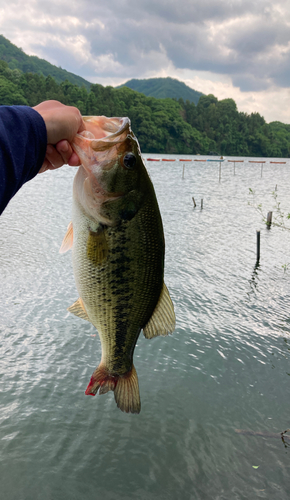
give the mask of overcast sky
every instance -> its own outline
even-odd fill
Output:
[[[132,78],[171,77],[181,80],[194,89],[207,94],[211,93],[220,99],[234,97],[240,111],[251,112],[257,111],[268,121],[279,120],[290,124],[290,0],[175,0],[24,0],[0,0],[0,33],[29,54],[39,56],[92,82],[115,86]]]

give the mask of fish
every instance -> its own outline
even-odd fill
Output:
[[[174,307],[164,280],[164,267],[165,245],[162,220],[154,188],[141,154],[139,143],[132,130],[129,118],[90,117],[84,117],[86,130],[75,136],[72,146],[82,162],[73,181],[73,197],[72,218],[61,246],[60,254],[72,249],[73,270],[79,298],[67,309],[73,314],[92,323],[97,330],[101,341],[102,354],[100,363],[92,375],[86,390],[85,395],[104,394],[113,390],[117,407],[125,413],[139,413],[141,408],[138,378],[133,361],[134,348],[142,329],[146,339],[172,334],[175,328],[175,316]]]
[[[289,429],[283,432],[279,433],[274,433],[263,431],[256,431],[241,429],[235,429],[235,432],[241,435],[252,436],[258,436],[266,438],[273,438],[285,440],[287,441],[290,440],[290,436],[285,433],[290,430]]]

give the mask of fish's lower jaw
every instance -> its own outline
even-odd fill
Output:
[[[122,411],[128,413],[139,413],[141,409],[141,405],[139,391],[138,377],[134,365],[132,365],[132,370],[123,375],[110,375],[104,366],[100,365],[93,374],[85,392],[85,394],[95,396],[99,390],[99,394],[104,394],[110,391],[113,391],[117,407]]]

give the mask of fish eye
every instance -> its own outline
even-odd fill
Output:
[[[125,168],[129,169],[133,169],[136,163],[136,158],[134,154],[132,153],[127,153],[123,158],[123,164]]]

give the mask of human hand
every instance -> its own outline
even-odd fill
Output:
[[[67,140],[60,140],[55,146],[50,144],[47,145],[46,154],[45,158],[39,173],[42,173],[48,170],[54,170],[66,164],[73,166],[77,166],[81,164],[80,160],[77,154],[73,150],[70,144]]]
[[[47,131],[47,142],[48,142],[45,160],[39,172],[39,174],[48,170],[53,170],[58,168],[65,164],[76,166],[81,164],[78,156],[73,150],[70,144],[77,133],[85,130],[85,125],[78,109],[71,106],[66,106],[57,101],[46,101],[41,103],[33,108],[41,115],[45,123]]]

